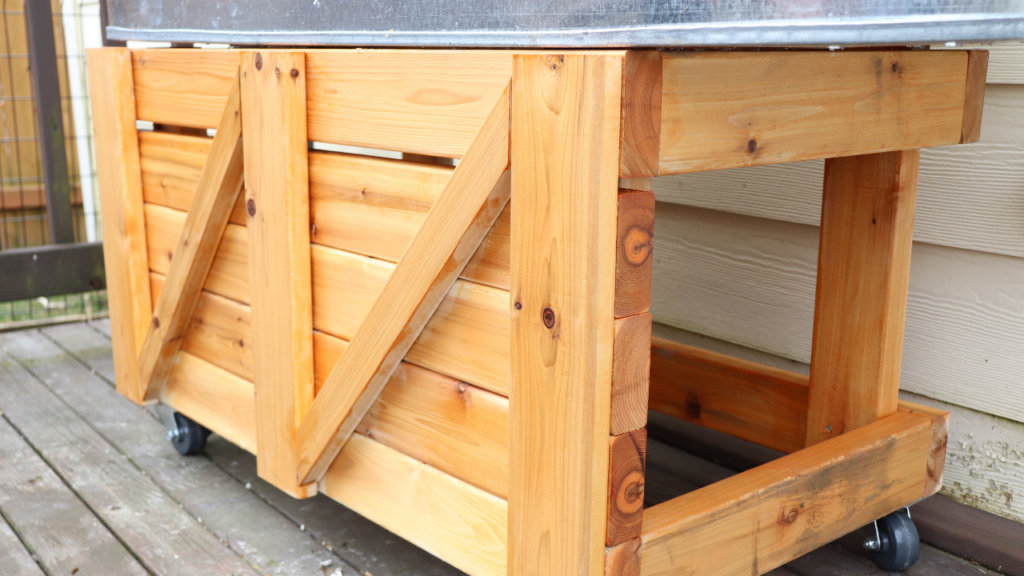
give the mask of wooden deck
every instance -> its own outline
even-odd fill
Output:
[[[0,545],[0,576],[55,575],[292,575],[331,576],[448,575],[460,572],[322,495],[306,500],[294,500],[256,477],[256,457],[215,436],[211,437],[204,456],[181,457],[166,439],[164,427],[151,411],[137,407],[115,391],[108,322],[99,321],[0,334]],[[652,416],[648,454],[646,495],[648,506],[730,475],[765,457],[765,451],[749,445],[711,463],[705,446],[691,441],[673,442],[673,423]],[[785,576],[854,576],[881,574],[860,549],[860,535],[855,533],[770,573]],[[995,572],[923,544],[920,562],[905,573],[912,576],[975,576]],[[693,455],[670,445],[687,445]]]

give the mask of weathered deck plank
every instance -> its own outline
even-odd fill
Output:
[[[230,476],[239,488],[251,487],[249,494],[257,496],[264,507],[268,504],[289,520],[292,530],[320,546],[324,546],[338,557],[333,566],[346,561],[360,570],[378,576],[420,575],[425,576],[455,576],[461,572],[324,496],[301,501],[295,500],[261,480],[256,475],[255,459],[252,455],[214,435],[207,446],[205,462],[212,462]],[[92,325],[72,324],[47,328],[44,333],[99,375],[108,378],[114,375],[110,354],[110,342],[95,330],[97,323]],[[135,453],[132,444],[145,444],[140,453],[152,452],[149,447],[154,443],[164,445],[172,469],[181,468],[181,474],[204,474],[194,462],[201,459],[181,459],[164,438],[162,428],[157,424],[161,431],[137,433],[138,427],[129,426],[125,438],[125,451],[130,454]],[[216,532],[216,521],[208,512],[199,517]],[[117,395],[108,383],[103,396]],[[132,410],[132,405],[126,401],[121,403]],[[111,418],[116,421],[123,417],[118,414]],[[154,471],[148,472],[161,483]],[[263,524],[249,526],[259,526],[258,532],[264,529]],[[250,540],[251,547],[255,548],[257,542]],[[187,462],[188,466],[182,467],[181,462]]]
[[[168,576],[229,576],[256,575],[253,570],[136,468],[65,403],[4,351],[0,358],[0,404],[8,420],[30,442],[32,446],[110,529],[133,551],[149,571]],[[3,334],[2,347],[12,349],[25,332]]]
[[[2,523],[13,542],[9,550],[4,536],[0,534],[0,574],[23,574],[38,573],[39,567],[26,550],[27,545],[39,562],[50,574],[69,574],[76,570],[84,574],[123,575],[147,575],[145,571],[122,545],[5,420],[0,420],[0,510],[16,531],[18,536]],[[18,554],[19,547],[26,554]]]
[[[10,526],[0,517],[0,576],[44,576],[43,572]]]
[[[331,560],[336,567],[341,561],[274,509],[205,457],[186,458],[179,455],[165,438],[163,425],[145,411],[125,401],[110,385],[85,367],[97,365],[96,373],[102,376],[109,356],[110,341],[84,324],[68,324],[22,334],[15,347],[8,346],[8,351],[29,364],[35,374],[73,406],[76,411],[192,515],[196,517],[223,542],[265,574],[319,574],[321,563]]]

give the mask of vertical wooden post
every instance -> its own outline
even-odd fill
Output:
[[[826,161],[810,381],[807,445],[812,445],[896,413],[909,274],[919,154],[916,150],[903,151],[832,159]]]
[[[257,434],[258,475],[294,497],[306,497],[316,494],[316,484],[299,486],[295,433],[313,400],[313,371],[310,239],[306,115],[305,55],[301,52],[263,50],[241,53],[242,116],[252,313]]]
[[[512,110],[511,341],[512,370],[510,405],[509,575],[603,575],[607,522],[610,410],[614,339],[617,182],[622,59],[616,56],[571,55],[518,55],[514,57]]]
[[[103,245],[117,387],[121,394],[138,403],[142,404],[145,391],[139,381],[138,356],[148,330],[152,308],[146,240],[131,53],[126,47],[88,50],[88,68],[91,106],[95,136],[102,219]]]

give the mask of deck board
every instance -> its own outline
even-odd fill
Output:
[[[242,574],[335,576],[340,567],[344,576],[368,573],[377,576],[455,576],[463,573],[324,496],[301,501],[292,499],[256,477],[255,457],[214,435],[202,457],[179,457],[164,437],[163,427],[150,411],[142,409],[115,393],[107,320],[0,334],[0,407],[4,412],[0,435],[0,575],[42,575],[33,553],[49,574],[70,574],[69,563],[46,564],[48,551],[32,543],[32,534],[21,529],[25,513],[9,497],[20,485],[15,479],[50,478],[42,483],[57,494],[55,502],[66,502],[87,525],[98,525],[89,537],[113,539],[101,518],[155,574],[217,574],[197,556],[180,557],[173,566],[158,564],[154,555],[179,553],[185,546],[200,546]],[[693,436],[693,430],[674,430],[654,414],[648,450],[648,498],[665,500],[778,456],[773,452],[726,438]],[[860,546],[861,535],[854,533],[769,573],[773,576],[881,576]],[[963,576],[996,573],[924,544],[919,562],[904,574],[911,576]],[[43,521],[63,546],[81,536],[65,521]],[[148,531],[112,507],[125,500],[130,511],[147,513]],[[134,573],[114,570],[86,570],[84,562],[71,562],[80,568],[76,575]],[[195,542],[186,545],[168,529],[176,525]],[[31,450],[18,452],[18,441]],[[154,500],[146,504],[137,501],[143,497]]]
[[[6,420],[0,420],[0,508],[19,536],[24,545],[15,537],[18,549],[30,548],[40,564],[51,574],[68,574],[77,569],[84,574],[102,574],[112,576],[145,576],[146,572],[116,538],[17,433]],[[38,571],[39,566],[26,554],[30,562]],[[0,536],[0,550],[7,547],[1,543],[5,539]],[[15,561],[15,565],[26,563]]]
[[[0,518],[0,576],[44,576],[44,573],[12,529],[3,518]]]

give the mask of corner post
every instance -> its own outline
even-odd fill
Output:
[[[512,182],[511,255],[511,337],[509,541],[509,575],[603,575],[608,514],[609,439],[615,327],[616,243],[622,56],[560,54],[514,56],[511,131]]]
[[[810,446],[881,419],[897,411],[900,368],[908,288],[919,155],[917,149],[826,160],[813,337],[806,445]]]
[[[298,52],[265,50],[241,52],[242,122],[252,311],[257,439],[258,476],[299,499],[316,494],[316,484],[300,485],[297,476],[296,430],[314,400],[310,240],[307,143],[305,53]]]
[[[113,343],[113,351],[117,391],[140,405],[143,401],[145,389],[139,380],[138,358],[150,324],[152,305],[145,224],[131,51],[126,48],[105,48],[88,50],[88,67],[91,107],[95,136],[102,222],[103,247]]]

